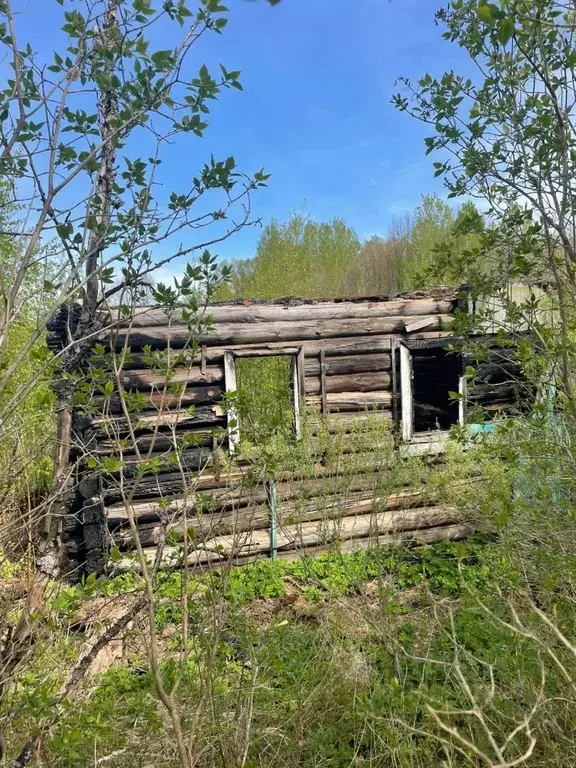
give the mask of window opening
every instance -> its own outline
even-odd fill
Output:
[[[403,344],[400,348],[400,366],[403,438],[408,441],[416,434],[439,430],[448,430],[455,424],[464,423],[465,415],[466,385],[465,379],[462,375],[462,356],[450,351],[443,346],[424,345],[412,348]],[[455,398],[454,393],[460,396]]]
[[[228,408],[229,438],[230,448],[233,453],[241,442],[251,446],[257,446],[272,438],[277,437],[287,441],[300,437],[300,398],[298,368],[298,354],[282,353],[274,355],[226,353],[225,360],[226,389],[231,401]]]

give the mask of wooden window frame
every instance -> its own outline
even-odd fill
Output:
[[[415,433],[414,428],[414,410],[413,406],[414,398],[414,390],[413,351],[424,348],[433,349],[446,347],[448,343],[454,343],[455,339],[451,338],[445,341],[440,339],[426,340],[426,342],[405,340],[399,342],[400,372],[400,396],[401,404],[400,413],[402,432],[402,440],[409,443],[415,440],[415,435],[427,435],[427,432]],[[458,424],[465,425],[466,421],[466,410],[467,391],[466,376],[461,372],[458,383],[458,392],[460,396],[458,404]],[[450,429],[440,429],[442,433],[447,433]]]
[[[301,408],[304,397],[304,351],[302,347],[292,347],[277,350],[261,349],[252,349],[228,351],[224,352],[224,374],[225,390],[227,394],[237,391],[236,358],[254,358],[287,356],[291,358],[291,386],[294,415],[293,429],[295,438],[300,440],[302,432]],[[237,453],[240,441],[240,431],[241,427],[238,413],[236,407],[229,407],[227,413],[227,432],[229,451],[232,455]]]

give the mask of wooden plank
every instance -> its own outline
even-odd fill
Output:
[[[194,494],[180,495],[167,499],[155,499],[133,502],[128,506],[137,521],[159,521],[161,512],[169,518],[181,513],[185,504],[190,512],[198,514],[204,509],[204,514],[217,515],[226,511],[236,512],[247,506],[265,504],[267,496],[264,484],[253,486],[242,482],[242,477],[229,476],[228,481],[231,485],[206,491],[195,489]],[[305,497],[309,503],[318,496],[333,496],[337,494],[341,497],[370,490],[372,497],[381,480],[381,474],[372,470],[363,474],[343,475],[330,475],[318,478],[277,482],[277,494],[279,503],[285,506],[289,502]],[[432,495],[423,489],[404,489],[386,495],[386,508],[392,509],[417,505],[425,497],[432,500]],[[106,513],[111,528],[128,524],[129,517],[126,504],[121,502],[106,506]]]
[[[121,453],[126,456],[135,454],[136,448],[142,453],[153,452],[162,452],[174,450],[186,439],[187,442],[194,435],[195,447],[210,447],[213,442],[213,428],[178,431],[174,433],[166,433],[155,431],[151,434],[138,435],[133,441],[113,437],[98,441],[97,447],[91,451],[97,455],[109,455],[115,453]]]
[[[175,396],[168,391],[151,391],[144,394],[147,405],[144,410],[153,409],[160,412],[185,408],[191,405],[205,405],[220,402],[223,395],[223,387],[218,385],[210,385],[204,386],[198,385],[185,389],[180,396]],[[122,414],[122,404],[118,395],[111,395],[108,408],[110,414]],[[92,402],[97,411],[103,411],[105,402],[104,398],[100,397],[93,397]]]
[[[380,512],[367,515],[355,515],[331,521],[315,521],[292,526],[280,526],[277,532],[276,545],[278,552],[298,550],[313,546],[327,544],[334,541],[369,540],[374,547],[382,534],[410,532],[414,535],[419,531],[456,523],[456,512],[448,507],[425,507],[427,508]],[[231,557],[236,557],[270,552],[270,537],[268,529],[257,529],[235,534],[219,535],[198,541],[195,549],[191,554],[191,564],[213,562],[215,558],[224,561]],[[164,564],[178,564],[180,559],[180,549],[176,547],[166,547]],[[154,551],[152,547],[147,547],[145,551],[152,562]]]
[[[400,380],[401,402],[402,430],[402,436],[404,441],[410,441],[413,435],[414,430],[413,409],[413,379],[412,358],[409,350],[405,345],[400,345],[399,349],[400,359]]]
[[[326,352],[325,361],[326,373],[328,376],[350,374],[366,372],[375,372],[390,371],[391,365],[391,357],[389,352],[381,353],[365,354],[331,357],[329,348]],[[320,365],[319,356],[314,356],[309,355],[306,359],[305,372],[307,376],[318,376],[320,373]]]
[[[202,345],[201,348],[201,373],[203,377],[206,377],[206,345]]]
[[[340,412],[324,414],[308,414],[306,420],[306,428],[312,435],[317,434],[322,431],[335,432],[346,432],[358,430],[359,425],[363,424],[368,426],[377,424],[380,419],[388,421],[392,420],[393,416],[392,411],[388,410],[376,410],[378,411],[360,412]]]
[[[391,354],[392,393],[392,413],[394,422],[399,422],[399,398],[398,375],[398,345],[395,339],[392,343]]]
[[[229,450],[231,454],[236,453],[240,442],[239,421],[238,413],[236,407],[234,406],[228,408],[227,417],[227,433]],[[231,394],[236,393],[237,389],[236,371],[233,353],[227,352],[224,356],[224,363],[225,383],[226,393]]]
[[[380,536],[339,542],[336,547],[332,544],[315,546],[278,552],[278,558],[289,561],[297,561],[336,549],[343,554],[364,550],[393,546],[419,546],[431,544],[446,540],[460,540],[472,534],[474,530],[471,525],[464,523],[450,525],[438,526],[424,529],[386,534]],[[188,561],[188,566],[201,572],[231,566],[243,566],[269,555],[265,551],[247,556],[231,557],[222,557],[215,553],[203,553],[193,552]],[[138,570],[138,566],[130,559],[124,559],[114,566],[111,575],[128,571]],[[148,548],[145,552],[146,559],[153,563],[156,548]],[[174,562],[166,561],[163,567],[175,567]]]
[[[278,356],[297,355],[300,350],[300,347],[294,346],[285,346],[272,348],[252,346],[239,348],[234,350],[235,357],[243,358],[246,357],[269,357]]]
[[[428,545],[445,541],[456,541],[466,538],[474,533],[474,528],[470,525],[465,523],[437,526],[411,531],[407,531],[362,539],[353,539],[339,543],[337,549],[341,554],[345,554],[391,546],[417,546]],[[280,558],[289,561],[296,561],[308,557],[312,557],[334,550],[334,545],[323,545],[290,552],[279,553]]]
[[[321,413],[326,415],[327,411],[327,395],[326,380],[325,357],[325,351],[321,349],[320,356],[320,385],[321,407]],[[306,390],[306,383],[305,388]]]
[[[308,468],[303,468],[297,480],[325,478],[340,478],[359,475],[363,475],[382,470],[386,467],[386,460],[371,451],[366,451],[364,455],[357,453],[353,456],[354,460],[349,466],[344,455],[337,466],[328,466],[318,463]],[[157,475],[140,477],[135,488],[133,479],[127,478],[124,484],[124,493],[133,495],[134,500],[169,499],[184,492],[182,474],[178,472],[163,472]],[[186,488],[190,491],[222,489],[234,483],[254,482],[251,463],[237,459],[232,468],[224,467],[220,473],[215,474],[208,465],[200,475],[196,473],[186,476]],[[119,486],[115,483],[104,488],[104,498],[107,506],[122,501],[123,497]],[[286,472],[278,471],[277,480],[295,482],[294,472]]]
[[[306,523],[305,530],[314,534],[324,526],[326,530],[337,530],[341,521],[346,521],[349,530],[354,530],[353,517],[363,518],[355,525],[360,535],[375,529],[375,524],[384,512],[392,513],[386,519],[389,525],[392,519],[398,527],[413,527],[415,521],[425,520],[426,524],[436,523],[443,524],[454,521],[454,511],[438,506],[417,506],[415,497],[415,506],[405,509],[400,506],[401,497],[391,497],[389,504],[386,498],[375,498],[373,492],[362,496],[328,499],[319,505],[317,500],[306,503],[277,504],[276,537],[280,547],[279,535],[286,531],[291,537],[302,530],[302,525]],[[205,542],[217,536],[242,535],[251,531],[270,530],[270,512],[269,503],[247,506],[242,509],[202,515],[194,515],[190,506],[186,511],[186,520],[181,519],[185,508],[180,508],[180,517],[169,525],[168,529],[173,535],[183,537],[186,530],[193,529],[197,540]],[[158,543],[161,535],[160,521],[145,524],[140,517],[138,528],[139,543],[145,547]],[[114,544],[124,550],[136,548],[136,541],[132,529],[125,525],[120,527],[109,525]]]
[[[391,409],[392,401],[392,396],[391,392],[372,392],[368,393],[356,392],[344,392],[340,393],[330,393],[326,394],[326,405],[329,413],[337,411],[356,411],[363,412],[369,410]],[[312,395],[306,397],[306,403],[312,410],[321,409],[322,405],[322,401],[321,397]]]
[[[261,304],[209,305],[206,310],[213,324],[230,323],[294,322],[304,320],[347,319],[398,316],[415,316],[437,314],[450,314],[453,310],[457,292],[454,290],[454,298],[444,299],[423,298],[417,299],[402,298],[389,300],[336,302],[322,301],[290,305],[286,304]],[[131,324],[134,327],[161,326],[166,324],[166,315],[162,310],[150,308],[136,308],[130,318],[121,320],[118,326],[125,327]],[[182,324],[181,310],[177,309],[173,315],[173,323]]]
[[[320,376],[306,377],[305,382],[306,394],[310,395],[345,392],[376,392],[390,389],[391,384],[391,375],[387,372],[368,372],[356,374],[338,375],[326,376],[325,370]]]
[[[423,318],[419,318],[415,320],[411,320],[410,322],[405,322],[405,331],[409,334],[427,329],[431,324],[429,316]]]
[[[300,347],[297,357],[298,373],[298,383],[300,395],[300,405],[302,406],[305,396],[305,380],[306,360],[306,356],[304,348]]]
[[[222,426],[225,415],[221,406],[214,406],[206,405],[195,408],[194,413],[190,414],[186,411],[164,411],[152,410],[131,414],[131,421],[132,429],[138,433],[155,429],[183,430],[206,425],[217,426]],[[115,415],[113,416],[100,416],[94,419],[92,423],[97,430],[96,439],[106,439],[111,436],[118,437],[129,433],[126,419],[122,416]]]
[[[378,335],[403,332],[405,328],[403,315],[387,317],[355,318],[349,319],[260,323],[231,323],[221,324],[200,336],[200,343],[209,346],[217,346],[249,343],[253,344],[280,341],[300,342],[305,340]],[[155,349],[171,346],[177,348],[188,345],[190,334],[187,326],[151,326],[128,329],[120,329],[115,340],[115,349],[121,348],[126,344],[132,348],[141,348],[148,345]],[[429,329],[440,331],[449,329],[453,322],[453,316],[446,314],[429,315]]]
[[[296,439],[300,439],[302,433],[301,426],[301,395],[300,372],[298,356],[291,356],[290,366],[291,364],[291,389],[294,411],[293,428]]]
[[[171,372],[168,385],[181,383],[192,384],[205,384],[222,383],[224,376],[223,366],[214,365],[202,367],[178,368]],[[122,381],[125,388],[142,390],[153,387],[158,389],[166,385],[166,374],[162,371],[150,369],[138,369],[122,372]]]
[[[283,341],[278,341],[262,343],[246,343],[234,345],[218,346],[206,346],[206,359],[208,364],[223,364],[224,353],[229,351],[238,354],[250,355],[252,350],[258,355],[263,355],[266,351],[271,355],[278,354],[278,351],[303,349],[307,356],[318,357],[321,349],[325,349],[327,357],[331,359],[340,356],[370,354],[389,350],[393,340],[407,339],[405,332],[391,334],[381,334],[364,338],[360,336],[353,337],[301,340],[296,344]],[[428,340],[443,339],[452,335],[449,331],[426,331],[410,335],[410,340]],[[123,370],[142,369],[147,366],[143,353],[134,350],[131,355],[130,360],[124,364]],[[172,360],[179,350],[169,350]],[[200,363],[200,355],[196,355],[195,365]],[[158,349],[157,353],[161,358],[165,352]]]

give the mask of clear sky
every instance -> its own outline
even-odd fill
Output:
[[[433,18],[440,0],[284,0],[273,8],[262,0],[228,0],[231,21],[220,40],[209,39],[210,54],[230,68],[242,70],[243,93],[226,93],[213,111],[205,142],[217,153],[232,152],[242,168],[253,169],[261,165],[272,175],[269,188],[255,195],[255,211],[265,222],[274,217],[285,219],[293,208],[305,207],[316,220],[341,217],[363,237],[385,232],[392,216],[414,209],[423,193],[443,192],[442,183],[433,178],[432,159],[424,155],[425,128],[405,114],[398,113],[390,103],[398,76],[415,78],[424,73],[465,68],[458,46],[443,41]],[[253,254],[259,232],[248,229],[218,248],[225,257],[246,257]]]
[[[211,34],[204,38],[191,56],[189,77],[205,62],[213,70],[221,62],[230,70],[240,70],[244,91],[226,90],[212,108],[209,127],[202,140],[190,136],[164,155],[163,170],[174,190],[182,189],[211,152],[218,158],[234,155],[240,169],[251,173],[263,167],[272,174],[268,188],[254,194],[254,214],[265,223],[274,217],[285,221],[292,210],[304,207],[316,221],[342,217],[362,238],[385,233],[393,216],[415,209],[423,193],[444,192],[441,182],[433,178],[432,158],[424,155],[423,139],[428,131],[406,114],[398,113],[390,103],[398,76],[416,79],[427,71],[437,75],[450,68],[463,72],[468,66],[458,46],[444,41],[433,17],[442,0],[284,0],[273,7],[263,0],[225,0],[230,10],[228,25],[222,36]],[[57,24],[63,10],[52,0],[17,0],[21,43],[28,38],[35,49],[48,53],[59,45]],[[254,255],[260,229],[246,229],[216,248],[221,258],[245,258]],[[181,271],[179,264],[157,275],[157,280]],[[172,245],[165,243],[155,255],[163,257]],[[0,62],[0,72],[6,68],[6,62]]]

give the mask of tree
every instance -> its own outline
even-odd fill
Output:
[[[43,337],[48,319],[58,307],[65,339],[54,360],[47,361],[44,369],[58,363],[62,376],[57,386],[59,414],[69,410],[72,394],[70,375],[79,369],[100,328],[103,309],[113,318],[127,315],[145,296],[156,268],[177,258],[202,253],[202,264],[185,268],[187,283],[205,279],[210,287],[219,276],[214,257],[207,249],[251,223],[250,193],[267,182],[262,170],[249,177],[239,171],[232,155],[218,160],[210,155],[200,168],[183,166],[178,188],[168,187],[161,162],[167,144],[201,139],[206,129],[210,105],[225,89],[241,90],[240,73],[222,65],[216,77],[203,64],[191,70],[191,58],[200,39],[209,34],[220,34],[226,26],[226,8],[216,0],[200,0],[194,11],[182,0],[169,0],[155,7],[151,0],[86,0],[81,3],[55,3],[49,19],[60,24],[68,45],[45,60],[29,43],[20,43],[17,10],[9,0],[0,4],[6,22],[0,24],[0,43],[12,65],[13,75],[0,94],[0,178],[5,180],[9,210],[22,211],[22,223],[13,218],[4,222],[4,233],[12,238],[15,255],[4,280],[0,312],[0,422],[5,430],[19,403],[35,386],[36,376],[22,382],[20,374],[28,358]],[[38,310],[22,344],[7,351],[13,331],[31,303],[31,295]],[[172,305],[178,292],[158,284],[154,300],[165,306]],[[56,461],[55,490],[60,489],[60,461]],[[157,48],[155,30],[162,30],[164,48]],[[156,254],[160,243],[166,243],[163,257]],[[58,266],[48,275],[48,265]]]
[[[400,282],[403,290],[423,288],[427,286],[426,273],[434,261],[434,251],[442,242],[446,240],[451,230],[455,217],[453,209],[436,195],[423,195],[420,204],[416,209],[411,219],[410,229],[406,239],[406,249],[404,257],[399,264]]]
[[[231,286],[232,296],[244,298],[271,298],[283,296],[294,296],[310,298],[335,296],[344,293],[348,269],[356,258],[360,249],[360,242],[357,234],[339,218],[325,224],[313,222],[307,215],[294,213],[285,225],[275,220],[265,227],[259,240],[254,259],[241,262],[237,265]]]
[[[390,237],[385,239],[378,236],[374,236],[363,243],[357,257],[351,264],[346,280],[346,293],[350,295],[378,295],[383,296],[393,294],[399,290],[399,266],[405,251],[405,243],[401,240]]]
[[[18,14],[10,0],[0,5],[6,21],[0,26],[0,42],[12,64],[13,75],[1,93],[0,134],[0,174],[11,190],[11,203],[27,211],[23,226],[9,231],[20,242],[20,257],[0,312],[0,348],[19,314],[29,271],[36,267],[37,246],[52,238],[62,266],[55,278],[43,283],[47,309],[21,352],[1,373],[1,392],[42,333],[49,314],[55,307],[81,300],[80,322],[70,329],[70,342],[77,345],[91,330],[98,310],[112,301],[125,306],[138,299],[139,286],[156,268],[176,258],[196,254],[230,236],[251,221],[249,193],[266,182],[262,171],[249,178],[238,171],[233,157],[218,159],[210,156],[201,168],[183,168],[180,189],[163,191],[162,154],[167,143],[201,138],[206,128],[210,103],[225,89],[241,89],[238,72],[221,67],[216,77],[203,64],[192,74],[189,61],[198,41],[208,33],[220,34],[226,25],[225,8],[216,0],[201,0],[193,13],[182,0],[171,0],[155,7],[150,0],[86,0],[52,12],[63,14],[62,29],[69,46],[45,61],[28,43],[20,43],[17,24]],[[166,48],[156,49],[154,30],[163,27]],[[168,256],[155,256],[155,248],[165,240],[171,244]],[[209,225],[214,225],[214,232],[203,234]]]
[[[250,195],[265,184],[267,176],[261,171],[249,176],[238,171],[233,156],[216,158],[208,153],[204,164],[185,166],[190,151],[181,152],[182,175],[175,183],[163,169],[166,147],[203,138],[211,103],[226,89],[241,90],[240,73],[221,65],[216,76],[193,58],[198,42],[208,34],[220,34],[226,26],[226,8],[216,0],[199,0],[192,9],[182,0],[56,0],[46,18],[63,32],[66,43],[47,58],[19,37],[20,9],[10,0],[0,0],[0,44],[13,72],[0,93],[0,179],[5,181],[6,196],[0,246],[10,245],[0,259],[0,435],[4,452],[19,429],[23,403],[51,373],[57,374],[57,408],[61,426],[58,445],[44,446],[44,456],[57,448],[53,490],[38,500],[32,495],[22,501],[27,515],[46,524],[42,563],[58,575],[58,534],[64,520],[58,505],[66,490],[73,490],[67,461],[73,399],[89,387],[123,398],[120,370],[126,350],[94,372],[88,363],[98,334],[113,329],[120,318],[127,318],[147,290],[156,268],[176,258],[199,256],[198,263],[186,265],[184,278],[174,286],[155,285],[154,302],[168,314],[182,301],[190,330],[189,360],[193,359],[204,307],[223,274],[209,248],[251,223]],[[2,623],[0,649],[0,698],[2,704],[20,669],[33,654],[35,633],[42,627],[40,577],[31,581],[30,594],[36,594]],[[130,615],[148,608],[152,667],[155,671],[156,692],[172,723],[182,766],[189,764],[172,689],[165,686],[158,672],[154,625],[155,571],[144,564],[147,592],[136,599]],[[82,649],[43,724],[50,728],[61,714],[62,703],[75,695],[95,652],[111,641],[129,619],[125,616],[101,633],[93,646]],[[60,324],[63,343],[50,360],[43,342],[49,317]],[[28,736],[14,764],[23,766],[33,759],[41,728]],[[2,494],[2,550],[13,534]],[[52,402],[43,402],[37,409],[52,413]],[[35,457],[25,453],[23,467]],[[11,478],[20,468],[10,466]]]
[[[576,203],[572,183],[576,169],[576,133],[573,117],[576,94],[573,5],[569,2],[546,0],[519,3],[503,0],[498,5],[472,0],[455,0],[450,9],[438,12],[438,19],[445,27],[444,37],[465,49],[477,71],[473,78],[447,71],[440,79],[427,74],[415,84],[404,79],[405,90],[394,97],[395,105],[431,127],[431,135],[425,140],[428,153],[437,152],[436,174],[443,177],[450,197],[467,195],[488,201],[492,225],[479,246],[477,258],[496,253],[507,268],[493,284],[492,289],[510,280],[549,274],[554,288],[558,333],[548,333],[545,328],[536,327],[560,387],[572,409],[576,410],[576,397],[571,375],[575,355],[570,340],[576,284],[576,248],[575,239]],[[515,312],[522,314],[526,308],[518,307]]]

